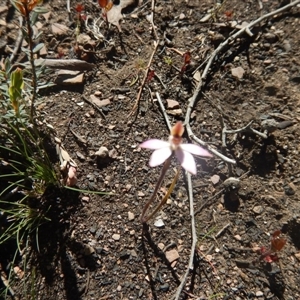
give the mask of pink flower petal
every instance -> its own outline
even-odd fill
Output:
[[[205,149],[195,144],[181,144],[180,146],[183,151],[186,151],[192,154],[201,156],[212,157],[212,155]]]
[[[167,142],[168,146],[169,147],[165,147],[154,151],[151,156],[149,163],[150,167],[154,167],[159,165],[163,163],[167,158],[169,158],[172,153],[172,151],[170,148],[168,143]]]
[[[196,175],[197,171],[196,168],[196,164],[193,155],[186,151],[184,151],[180,148],[178,148],[175,152],[175,154],[181,165],[184,169],[194,175]]]
[[[170,145],[169,142],[160,140],[158,139],[151,139],[146,141],[141,144],[140,145],[141,148],[153,149],[154,150],[162,148],[167,147]]]

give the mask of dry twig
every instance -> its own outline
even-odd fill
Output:
[[[50,68],[59,69],[69,70],[78,71],[87,71],[92,70],[95,66],[95,65],[81,60],[73,59],[65,60],[67,59],[37,59],[34,61],[36,66],[39,65],[43,65]]]
[[[155,54],[157,50],[159,44],[159,40],[155,25],[154,24],[154,20],[153,22],[154,16],[155,0],[152,0],[151,3],[151,14],[149,20],[151,24],[155,38],[154,44],[154,48],[151,55],[144,73],[144,76],[139,90],[134,106],[131,111],[129,115],[129,118],[135,112],[138,107],[139,102],[142,94],[142,92],[146,83],[149,71]]]
[[[195,251],[196,246],[197,242],[197,238],[194,214],[193,190],[192,184],[191,175],[191,174],[187,172],[186,171],[187,176],[188,188],[189,201],[190,209],[191,222],[192,236],[192,244],[190,253],[189,264],[185,274],[184,275],[178,288],[177,289],[175,296],[175,300],[178,300],[184,287],[188,277],[190,270],[193,270],[193,266]]]
[[[222,128],[223,126],[222,133],[222,146],[225,147],[226,147],[226,134],[236,134],[246,132],[250,132],[255,134],[263,138],[263,139],[267,139],[268,138],[267,134],[260,132],[252,128],[251,126],[253,122],[253,120],[251,121],[245,126],[241,128],[234,130],[228,130],[226,124],[225,124],[223,119],[221,117]]]
[[[171,131],[171,125],[167,114],[164,106],[160,96],[158,92],[156,92],[156,97],[160,106],[162,112],[168,127],[169,131]]]

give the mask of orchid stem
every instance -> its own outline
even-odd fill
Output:
[[[172,156],[170,156],[165,162],[162,169],[160,176],[156,185],[153,193],[151,197],[145,205],[141,214],[141,215],[140,219],[142,223],[146,223],[149,218],[145,218],[145,215],[149,207],[154,200],[159,188],[160,188],[161,185],[167,171],[171,163]]]
[[[166,194],[162,200],[159,204],[150,215],[145,218],[145,222],[148,222],[161,208],[167,201],[167,200],[172,192],[178,179],[180,172],[181,168],[179,167],[169,189]]]

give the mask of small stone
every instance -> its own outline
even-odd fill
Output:
[[[243,240],[242,239],[240,235],[235,235],[234,238],[239,241]]]
[[[99,157],[104,158],[108,156],[108,149],[106,147],[102,146],[102,148],[101,146],[97,152],[95,152],[95,155]]]
[[[260,206],[256,206],[253,208],[253,212],[257,214],[261,214],[263,211],[263,207],[259,205]]]
[[[140,197],[144,197],[145,195],[142,191],[138,191],[138,196]]]
[[[112,237],[115,241],[119,241],[121,236],[119,235],[121,234],[113,234]]]
[[[90,198],[88,196],[84,196],[80,199],[83,199],[81,200],[88,203]]]
[[[272,60],[268,59],[263,62],[265,65],[270,65],[272,62]]]
[[[39,52],[39,53],[41,57],[45,57],[48,53],[46,46],[44,45]]]
[[[129,190],[133,187],[132,186],[131,184],[127,184],[125,187],[126,191],[131,191]]]
[[[163,243],[158,243],[158,245],[157,245],[160,250],[163,250],[165,246]]]
[[[289,52],[291,49],[291,45],[289,41],[288,40],[284,40],[282,43],[282,46],[286,52]]]
[[[214,185],[218,183],[220,179],[220,176],[218,175],[213,175],[210,179]]]
[[[135,230],[132,230],[128,233],[131,235],[135,235]]]
[[[95,251],[95,249],[89,245],[85,245],[84,250],[84,255],[87,256],[88,256],[94,253]]]
[[[262,297],[264,295],[262,291],[257,291],[255,295],[257,296],[255,297]]]
[[[17,266],[16,265],[13,269],[15,274],[17,275],[19,279],[22,279],[24,276],[24,271],[23,271]]]
[[[154,223],[154,227],[155,226],[159,228],[166,226],[165,225],[162,219],[160,218],[158,219],[156,219]]]
[[[63,70],[59,70],[57,73],[57,78],[56,76],[55,82],[56,84],[65,85],[70,85],[83,84],[84,80],[84,73],[82,73],[79,71]]]
[[[178,251],[175,249],[171,249],[173,250],[170,250],[165,253],[167,260],[171,263],[176,260],[180,257]]]
[[[103,107],[107,106],[111,104],[111,101],[108,99],[101,100],[97,97],[93,95],[90,95],[91,101],[96,105],[101,108],[102,107]]]
[[[175,109],[179,108],[179,102],[171,99],[167,99],[167,108],[170,109]]]
[[[239,79],[242,79],[245,72],[245,71],[242,67],[238,67],[236,68],[232,68],[231,71],[232,76],[233,76]]]
[[[185,14],[183,13],[182,12],[179,16],[179,19],[182,20],[185,18]]]
[[[109,157],[113,159],[116,159],[118,154],[117,150],[113,148],[113,149],[109,151]]]
[[[275,43],[278,39],[278,38],[275,34],[271,33],[266,33],[264,36],[264,37],[266,40],[267,41],[270,43]]]
[[[128,212],[128,217],[129,221],[130,221],[134,220],[135,216],[132,212]]]
[[[120,292],[122,288],[120,284],[119,286],[118,284],[117,291]]]
[[[284,187],[285,193],[286,195],[290,196],[294,195],[296,191],[296,187],[293,183],[289,183],[288,185]]]
[[[226,189],[235,190],[240,188],[240,180],[238,178],[232,177],[230,177],[224,181],[223,184],[224,188]]]
[[[94,94],[95,96],[100,97],[102,96],[102,92],[100,91],[95,91]]]
[[[53,23],[51,27],[51,30],[54,35],[59,35],[59,36],[63,35],[67,35],[68,31],[69,31],[69,27],[66,26],[58,23]]]
[[[174,109],[172,110],[167,110],[167,113],[174,116],[178,116],[182,115],[182,109]]]
[[[96,226],[92,226],[90,229],[90,231],[93,235],[95,233],[97,229]]]

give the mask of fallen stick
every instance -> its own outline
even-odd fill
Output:
[[[172,125],[171,127],[170,121],[167,114],[166,110],[162,101],[159,93],[157,91],[156,93],[156,97],[159,104],[164,117],[168,127],[169,131],[171,131]]]
[[[193,270],[194,266],[194,258],[197,241],[197,236],[195,222],[194,206],[193,197],[193,188],[192,184],[191,175],[189,172],[186,172],[187,176],[188,188],[188,194],[190,210],[191,222],[192,239],[192,243],[190,253],[189,264],[179,286],[178,287],[175,296],[174,300],[179,300],[180,296],[185,285],[187,280],[187,278],[191,270]]]
[[[50,68],[77,71],[87,71],[92,70],[95,66],[95,64],[88,63],[84,61],[75,59],[66,60],[64,59],[37,59],[34,61],[36,66],[38,66],[42,65]]]
[[[155,25],[153,20],[154,18],[155,0],[152,0],[151,3],[151,10],[150,21],[155,38],[154,47],[147,66],[145,70],[143,79],[137,96],[134,106],[129,114],[129,117],[133,115],[138,107],[139,103],[142,93],[143,90],[147,80],[149,71],[155,54],[157,50],[159,44],[159,40]]]

